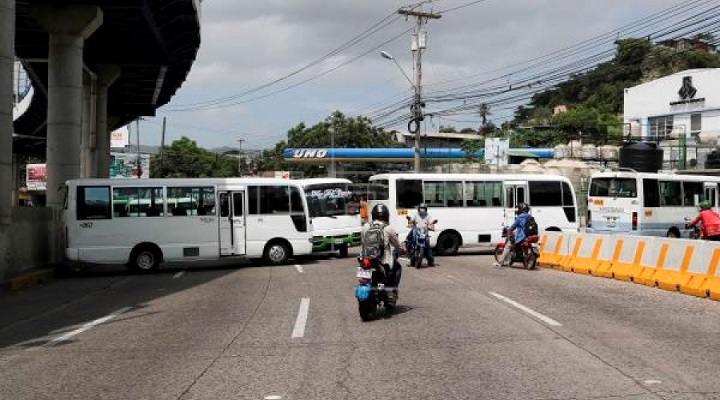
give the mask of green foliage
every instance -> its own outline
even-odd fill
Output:
[[[484,141],[480,139],[464,139],[460,145],[461,149],[465,152],[466,160],[471,162],[475,157],[475,153],[484,148]]]
[[[383,130],[372,126],[370,120],[365,117],[347,117],[338,111],[337,110],[323,121],[308,128],[303,122],[288,131],[288,147],[295,148],[306,148],[331,147],[334,140],[334,147],[345,148],[392,147],[395,143],[394,139]]]
[[[186,137],[173,141],[172,145],[163,147],[162,154],[154,154],[151,159],[151,176],[156,178],[207,177],[229,177],[238,176],[239,167],[237,158],[230,156],[213,153],[197,146],[196,142]]]
[[[440,125],[438,132],[441,133],[457,133],[457,131],[455,127],[451,126],[446,126]]]

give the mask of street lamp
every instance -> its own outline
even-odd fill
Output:
[[[423,118],[422,113],[422,103],[419,85],[415,84],[409,77],[393,56],[389,53],[385,51],[380,52],[381,57],[393,61],[394,63],[412,87],[414,92],[414,101],[411,109],[413,116],[411,120],[408,124],[408,130],[415,135],[414,154],[414,168],[415,172],[420,172],[420,122]]]

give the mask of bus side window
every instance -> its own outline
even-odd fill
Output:
[[[643,179],[643,189],[644,207],[660,207],[660,197],[658,179]]]

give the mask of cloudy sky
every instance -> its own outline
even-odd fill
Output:
[[[169,140],[187,135],[207,147],[234,145],[237,138],[245,139],[245,148],[265,148],[286,137],[287,130],[301,122],[311,125],[322,120],[335,110],[351,115],[367,114],[385,107],[411,93],[410,85],[392,62],[379,56],[380,49],[392,53],[408,74],[412,74],[411,35],[404,32],[413,27],[414,21],[395,17],[394,12],[410,3],[396,0],[252,0],[204,0],[202,12],[202,43],[198,57],[186,82],[172,101],[158,112],[158,117],[142,122],[141,128],[143,144],[158,144],[162,117],[168,117]],[[423,82],[427,91],[452,88],[451,82],[461,85],[503,75],[510,65],[544,55],[618,28],[645,16],[677,4],[678,0],[484,0],[437,0],[424,6],[425,11],[444,12],[442,18],[428,23],[428,50],[424,53]],[[309,65],[380,22],[383,28],[365,39],[286,79],[262,89],[257,88]],[[477,127],[477,115],[461,115],[426,121],[425,130],[436,130],[439,124]],[[235,95],[232,101],[198,110],[197,104]],[[511,112],[499,110],[490,119],[500,124]]]

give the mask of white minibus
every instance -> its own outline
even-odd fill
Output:
[[[686,222],[698,214],[699,201],[708,200],[717,212],[718,206],[718,186],[720,178],[711,176],[681,175],[670,173],[640,173],[630,170],[621,169],[601,172],[593,175],[589,181],[587,231],[593,233],[617,233],[653,236],[682,237],[690,237],[693,231],[685,229]]]
[[[427,203],[429,215],[438,220],[435,235],[431,236],[431,244],[439,254],[455,254],[460,247],[491,247],[501,239],[503,225],[510,225],[514,218],[514,210],[519,203],[529,203],[540,230],[565,231],[578,231],[576,197],[571,182],[562,176],[525,174],[517,175],[489,174],[425,174],[403,173],[375,175],[369,179],[368,199],[370,208],[379,203],[388,205],[391,216],[391,223],[403,240],[409,231],[406,216],[415,214],[418,204]]]
[[[301,180],[302,187],[306,197],[313,234],[312,241],[314,252],[322,252],[338,250],[342,258],[348,256],[348,247],[360,245],[361,236],[360,205],[358,197],[351,190],[352,182],[346,179],[332,178],[314,178]]]
[[[147,271],[156,270],[162,261],[186,261],[219,259],[225,257],[263,258],[267,264],[283,264],[292,256],[312,253],[317,236],[313,228],[313,221],[319,224],[322,238],[327,235],[324,219],[333,219],[333,230],[347,232],[356,232],[360,220],[332,215],[309,217],[306,189],[307,181],[258,178],[190,178],[186,179],[80,179],[67,182],[66,210],[64,214],[67,258],[72,261],[102,264],[126,263],[132,270]]]

